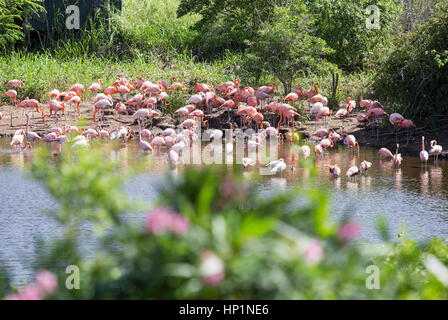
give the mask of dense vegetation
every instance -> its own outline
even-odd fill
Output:
[[[397,40],[397,44],[380,71],[378,79],[374,87],[377,95],[391,104],[391,109],[400,108],[404,115],[419,120],[432,117],[433,121],[439,117],[447,115],[448,107],[448,2],[444,1],[435,7],[435,14],[423,24],[416,27],[414,31]]]
[[[59,204],[58,209],[49,212],[63,227],[62,238],[51,243],[41,243],[38,260],[31,264],[36,272],[35,280],[20,289],[10,287],[6,275],[0,275],[0,297],[11,299],[75,298],[92,299],[151,299],[155,298],[172,299],[353,299],[448,299],[447,281],[448,245],[437,238],[423,245],[401,237],[394,243],[389,241],[390,234],[383,220],[379,220],[378,230],[385,243],[361,244],[355,240],[364,232],[355,221],[331,222],[329,215],[329,194],[326,190],[312,188],[315,172],[306,161],[300,164],[306,170],[310,170],[310,183],[278,193],[261,196],[247,179],[243,179],[238,169],[191,168],[175,177],[170,174],[164,184],[159,186],[160,198],[152,206],[141,221],[129,219],[128,212],[146,210],[150,207],[127,198],[121,186],[131,173],[116,174],[120,163],[106,160],[100,148],[67,153],[55,162],[48,161],[48,149],[33,160],[31,175],[40,181]],[[87,220],[99,238],[93,254],[87,260],[82,253],[83,235],[78,231]],[[66,272],[67,266],[78,266],[80,274],[79,290],[67,290],[66,283],[76,286],[77,282],[72,271]],[[305,199],[299,209],[293,203],[297,197]]]
[[[275,81],[282,85],[283,93],[288,92],[293,84],[300,83],[306,87],[318,80],[325,95],[332,95],[331,77],[338,72],[340,81],[331,101],[344,101],[347,95],[357,98],[361,96],[382,99],[389,110],[399,111],[416,120],[430,119],[429,114],[446,115],[446,78],[447,0],[403,0],[399,6],[395,0],[372,1],[368,0],[284,0],[224,1],[163,0],[123,1],[122,12],[96,10],[82,30],[67,30],[59,28],[31,34],[33,41],[24,41],[25,30],[31,31],[27,22],[29,14],[40,10],[40,1],[24,0],[0,0],[0,45],[4,52],[0,56],[0,82],[24,76],[30,85],[23,94],[42,99],[54,86],[67,87],[76,81],[88,84],[98,78],[109,79],[116,73],[123,72],[134,77],[138,75],[153,79],[175,76],[186,82],[204,81],[214,84],[223,79],[242,78],[246,85],[256,86]],[[367,9],[372,4],[379,8],[379,29],[367,29],[366,20],[373,13]],[[82,72],[73,72],[82,64]],[[182,100],[177,97],[171,103],[177,106],[176,101]],[[438,106],[434,113],[432,105]]]

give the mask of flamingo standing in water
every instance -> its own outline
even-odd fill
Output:
[[[229,141],[225,146],[225,152],[227,155],[232,154],[233,154],[233,126],[231,122],[230,124],[229,137]]]
[[[136,120],[138,121],[139,131],[139,144],[143,152],[151,152],[153,149],[149,142],[143,140],[142,137],[142,129],[140,120]]]
[[[390,150],[387,150],[389,149],[383,147],[379,149],[378,154],[381,157],[383,157],[387,159],[390,159],[394,157]]]
[[[396,151],[394,155],[393,154],[393,159],[392,159],[394,164],[396,165],[400,165],[402,161],[401,153],[400,155],[398,152],[399,148],[399,144],[397,144]]]
[[[430,143],[431,148],[429,153],[435,157],[434,159],[434,163],[438,162],[438,156],[442,153],[443,149],[441,145],[437,145],[437,141],[436,140],[432,140]]]
[[[350,151],[356,146],[359,153],[359,144],[356,140],[356,138],[352,135],[347,135],[344,139],[344,144],[347,145]]]
[[[37,140],[40,140],[41,138],[38,134],[34,132],[30,132],[29,129],[29,115],[27,112],[26,117],[26,129],[25,133],[29,141],[33,142]]]
[[[429,156],[428,152],[425,149],[424,140],[425,140],[424,136],[422,136],[422,140],[421,145],[422,145],[422,149],[419,154],[421,162],[424,162],[426,167]]]
[[[333,178],[338,178],[341,172],[341,170],[338,166],[337,164],[334,165],[329,167],[329,170]]]

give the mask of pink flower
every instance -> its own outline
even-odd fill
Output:
[[[43,289],[35,283],[31,283],[24,288],[23,289],[19,294],[20,298],[19,300],[41,300],[45,298],[45,293]]]
[[[217,255],[212,252],[208,251],[203,251],[200,256],[201,263],[199,271],[201,277],[206,284],[211,286],[215,286],[222,282],[225,276],[225,271],[223,262]]]
[[[314,264],[319,262],[323,259],[324,255],[323,249],[321,244],[320,241],[319,241],[315,239],[311,239],[307,244],[305,249],[303,253],[304,260],[308,263],[310,264]]]
[[[221,183],[220,188],[221,195],[225,198],[231,198],[235,191],[235,186],[233,181],[231,178],[227,178]]]
[[[147,232],[155,234],[162,234],[168,231],[172,232],[176,234],[181,235],[185,233],[188,229],[188,222],[182,215],[171,210],[167,208],[158,207],[148,214],[144,227]]]
[[[355,222],[350,221],[345,223],[345,224],[341,226],[338,232],[338,236],[342,241],[346,242],[350,241],[359,236],[359,235],[361,231],[361,227]]]
[[[56,275],[51,272],[47,270],[40,270],[37,274],[35,280],[38,286],[47,294],[51,294],[57,289],[58,285],[58,280]]]
[[[56,276],[51,272],[47,270],[40,270],[36,276],[35,281],[25,286],[20,292],[15,294],[11,294],[5,297],[6,300],[41,300],[56,290],[58,286],[58,281]]]

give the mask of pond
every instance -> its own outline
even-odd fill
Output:
[[[331,196],[332,219],[341,219],[347,215],[362,225],[362,236],[360,240],[364,242],[379,242],[379,235],[375,228],[377,217],[381,215],[387,218],[392,239],[397,239],[398,232],[404,232],[407,237],[417,240],[425,240],[433,237],[448,238],[448,162],[440,161],[436,166],[430,160],[426,167],[421,164],[419,158],[406,156],[400,167],[395,167],[391,161],[381,160],[377,155],[377,150],[362,147],[358,153],[350,153],[342,146],[329,152],[322,158],[312,158],[318,170],[318,178],[312,181],[317,187],[328,188]],[[0,260],[4,262],[12,272],[16,281],[29,278],[27,267],[33,262],[36,240],[40,237],[47,239],[59,237],[61,228],[44,213],[57,207],[56,203],[40,184],[27,176],[25,165],[31,161],[34,151],[16,151],[9,146],[9,139],[0,139]],[[156,185],[163,182],[164,173],[170,169],[165,152],[155,152],[151,155],[144,155],[135,141],[124,143],[100,143],[112,159],[119,159],[122,166],[142,165],[145,169],[143,173],[132,178],[125,186],[126,192],[132,197],[139,198],[149,203],[157,197]],[[284,158],[288,168],[280,175],[263,175],[256,182],[259,192],[267,194],[284,190],[307,179],[309,175],[309,169],[299,168],[299,155],[293,147],[287,144],[279,146],[279,157]],[[349,181],[345,174],[349,167],[359,164],[363,160],[371,161],[373,165],[366,174]],[[83,238],[88,255],[95,242],[90,226],[86,223],[83,227]],[[338,164],[342,171],[341,177],[336,179],[331,178],[328,169],[334,163]],[[257,163],[256,167],[245,169],[245,175],[264,167],[262,163]],[[141,219],[144,214],[132,214],[129,219]],[[53,153],[60,152],[61,145],[53,145]]]

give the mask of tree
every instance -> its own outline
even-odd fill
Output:
[[[335,63],[344,70],[351,71],[362,68],[362,64],[373,54],[373,50],[381,45],[387,46],[391,39],[390,34],[398,19],[400,14],[400,6],[397,5],[395,0],[381,0],[377,1],[367,0],[304,0],[307,7],[314,18],[314,27],[316,30],[316,35],[325,40],[330,47],[334,50],[333,54],[329,57],[331,62]],[[379,28],[368,29],[366,25],[366,21],[373,12],[365,12],[369,5],[375,5],[379,10]]]
[[[423,25],[419,26],[413,31],[405,34],[397,40],[397,44],[394,51],[388,57],[384,64],[380,69],[374,85],[374,91],[375,95],[389,105],[391,109],[415,120],[427,121],[432,115],[446,115],[448,108],[448,51],[447,47],[448,37],[448,0],[443,0],[436,8],[436,14]]]
[[[191,14],[199,14],[202,18],[195,24],[194,29],[199,31],[198,36],[193,47],[197,55],[209,57],[221,54],[227,49],[244,51],[245,47],[244,41],[255,37],[265,22],[269,22],[273,15],[275,5],[280,6],[285,6],[293,0],[255,0],[251,1],[239,0],[181,0],[177,13],[179,17]]]
[[[263,28],[254,39],[248,41],[248,48],[246,52],[246,68],[251,72],[256,74],[267,73],[272,73],[282,84],[287,95],[291,90],[293,81],[300,73],[304,76],[333,68],[331,64],[325,61],[325,57],[333,52],[326,44],[325,41],[313,35],[310,31],[311,26],[313,22],[307,14],[304,7],[297,5],[289,8],[283,7],[276,7],[271,22],[263,25]]]
[[[37,14],[45,9],[39,4],[43,0],[0,0],[0,48],[5,49],[8,45],[12,45],[16,42],[23,39],[24,35],[23,30],[23,22],[26,15],[32,13]]]

